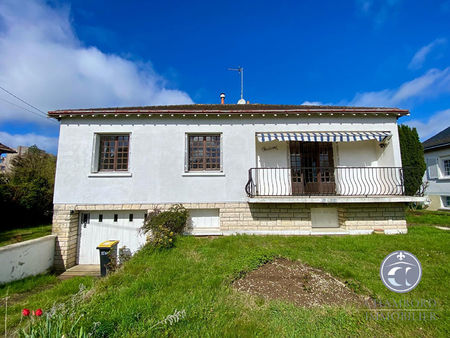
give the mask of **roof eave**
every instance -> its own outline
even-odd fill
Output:
[[[202,115],[227,114],[234,115],[269,114],[285,114],[290,115],[295,114],[299,115],[316,114],[330,114],[355,115],[370,114],[376,115],[380,114],[395,115],[398,117],[409,115],[409,111],[401,109],[384,109],[376,108],[372,109],[362,108],[344,108],[330,109],[316,108],[318,109],[309,108],[307,109],[258,109],[236,110],[225,109],[219,110],[202,110],[182,109],[178,110],[174,109],[167,110],[141,109],[128,110],[120,109],[96,109],[88,110],[84,109],[80,110],[57,110],[48,112],[49,117],[57,118],[78,116],[85,115],[99,115],[109,116],[113,115],[118,116],[136,115],[143,114],[167,116],[174,115],[186,115],[193,116],[197,114]]]
[[[425,147],[424,148],[425,153],[426,151],[430,151],[435,150],[441,148],[450,147],[450,142],[446,142],[448,143],[444,143],[436,145]]]

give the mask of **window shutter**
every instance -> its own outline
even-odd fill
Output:
[[[187,134],[185,134],[185,143],[184,160],[184,171],[187,172],[189,171],[188,164],[189,160],[188,156],[189,142],[189,135]]]
[[[428,179],[434,179],[438,178],[438,162],[437,158],[427,158],[427,165]]]
[[[223,172],[223,134],[220,134],[220,171]]]
[[[98,134],[94,134],[93,147],[92,152],[91,171],[94,173],[99,171],[99,159],[100,153],[99,155],[100,143],[100,135]]]

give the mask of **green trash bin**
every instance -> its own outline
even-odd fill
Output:
[[[108,266],[112,259],[115,263],[117,259],[117,246],[119,242],[118,240],[109,240],[103,242],[98,245],[97,249],[99,250],[100,258],[100,267],[101,277],[106,276],[106,275],[108,271]]]

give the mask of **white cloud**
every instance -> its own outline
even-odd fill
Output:
[[[417,128],[420,137],[422,141],[424,141],[429,138],[448,127],[450,119],[450,109],[445,109],[447,110],[440,111],[434,114],[425,121],[417,120],[413,120],[403,123],[413,127]]]
[[[444,44],[448,41],[444,38],[439,38],[426,45],[421,48],[416,52],[408,66],[408,68],[413,69],[417,69],[421,68],[426,58],[430,52],[438,46]]]
[[[60,108],[72,108],[108,106],[147,105],[192,103],[189,95],[182,91],[167,88],[167,81],[156,73],[149,62],[135,62],[114,54],[107,54],[92,46],[84,46],[74,33],[70,21],[68,7],[53,8],[39,0],[22,1],[12,0],[1,0],[0,5],[0,85],[45,111]],[[30,122],[50,123],[31,114],[0,100],[0,122],[10,120]],[[0,92],[0,98],[11,100],[24,107],[24,104]]]
[[[373,20],[375,27],[379,27],[384,24],[386,20],[390,17],[391,13],[397,9],[397,5],[402,1],[398,0],[355,0],[356,8],[359,14]]]
[[[358,8],[361,12],[365,14],[369,13],[373,5],[373,0],[357,0],[356,3]]]
[[[323,105],[323,103],[319,101],[305,101],[300,105],[309,105],[316,106]]]
[[[51,137],[40,135],[34,133],[20,134],[10,134],[6,132],[0,132],[0,142],[12,148],[15,148],[19,146],[28,146],[37,145],[39,148],[51,153],[56,154],[57,145],[58,139],[57,137]]]
[[[379,91],[359,93],[356,94],[349,104],[353,106],[397,106],[406,104],[412,101],[428,98],[435,97],[441,94],[450,92],[450,66],[442,70],[436,69],[431,69],[423,75],[412,80],[404,83],[396,89],[386,89]]]

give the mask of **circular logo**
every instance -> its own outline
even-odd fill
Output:
[[[422,273],[421,265],[418,259],[412,254],[406,251],[395,251],[386,256],[383,261],[380,268],[380,277],[385,286],[392,291],[399,293],[405,293],[410,291],[418,285],[421,279]]]

